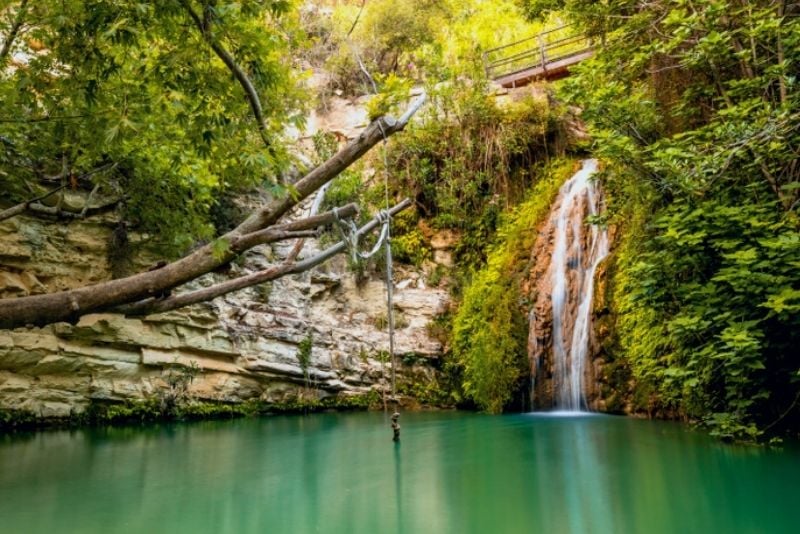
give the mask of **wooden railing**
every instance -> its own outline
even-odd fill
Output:
[[[483,55],[483,61],[487,76],[494,80],[511,77],[516,74],[524,75],[528,71],[534,70],[541,73],[542,77],[547,77],[548,67],[569,64],[571,59],[578,61],[586,57],[593,49],[592,42],[572,25],[564,25],[512,43],[488,50]]]

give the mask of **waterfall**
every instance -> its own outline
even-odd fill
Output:
[[[532,311],[529,345],[533,378],[541,372],[541,360],[548,357],[541,352],[546,349],[540,339],[549,337],[544,333],[545,324],[550,324],[550,368],[552,372],[552,404],[556,409],[578,411],[586,407],[584,382],[589,355],[594,279],[597,267],[608,253],[609,241],[607,230],[586,223],[587,216],[600,214],[602,195],[591,177],[597,170],[597,161],[590,159],[583,162],[582,168],[561,187],[548,227],[548,244],[553,243],[549,264],[540,285],[546,289],[541,290],[545,302]]]

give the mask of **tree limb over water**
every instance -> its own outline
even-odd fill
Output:
[[[110,281],[65,291],[47,294],[0,300],[0,328],[13,328],[31,325],[39,326],[62,321],[77,321],[82,315],[114,310],[141,302],[140,309],[152,309],[153,300],[184,284],[227,264],[257,244],[286,237],[285,232],[300,232],[323,225],[324,219],[332,214],[323,214],[312,220],[298,221],[281,225],[279,221],[301,202],[323,186],[364,155],[373,146],[387,137],[404,129],[413,115],[423,105],[425,94],[417,98],[400,119],[384,116],[375,120],[355,139],[351,141],[332,157],[311,171],[293,185],[293,193],[272,200],[254,212],[236,228],[184,257],[157,269]],[[344,250],[345,244],[341,243],[326,250],[322,254],[296,263],[268,280],[310,269]],[[187,305],[173,299],[174,307]],[[208,299],[218,296],[215,291],[210,291]],[[394,209],[404,209],[408,204],[404,202]],[[361,230],[365,232],[375,227],[370,224]]]

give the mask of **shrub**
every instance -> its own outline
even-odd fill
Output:
[[[513,104],[501,106],[477,88],[463,88],[453,93],[453,100],[434,117],[403,134],[391,143],[388,155],[394,197],[408,196],[416,200],[417,214],[436,228],[449,228],[461,231],[462,237],[455,251],[456,263],[471,267],[480,265],[485,259],[486,243],[491,242],[501,213],[522,200],[532,183],[531,168],[538,162],[558,153],[554,146],[561,135],[557,118],[558,110],[550,107],[546,99],[527,98]],[[412,232],[413,225],[407,224],[407,231]]]
[[[499,229],[497,237],[489,251],[486,266],[476,273],[464,291],[463,298],[453,321],[453,351],[456,363],[463,368],[463,392],[481,408],[492,413],[500,412],[511,399],[521,380],[527,375],[529,366],[526,345],[528,332],[527,315],[520,289],[520,283],[524,274],[538,233],[538,228],[549,212],[560,185],[572,173],[572,162],[566,161],[542,172],[542,176],[530,192],[527,200],[506,215]]]

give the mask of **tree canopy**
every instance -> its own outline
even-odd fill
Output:
[[[0,61],[0,186],[12,200],[23,201],[68,180],[72,187],[98,188],[100,196],[121,198],[125,219],[139,231],[155,237],[165,250],[180,252],[196,239],[209,239],[215,232],[211,215],[224,192],[259,185],[274,186],[289,159],[281,138],[288,123],[301,121],[303,100],[291,52],[303,42],[293,1],[280,0],[229,2],[210,0],[168,0],[161,2],[138,2],[134,0],[81,0],[58,2],[32,2],[22,0],[0,7],[0,37],[4,41]]]

